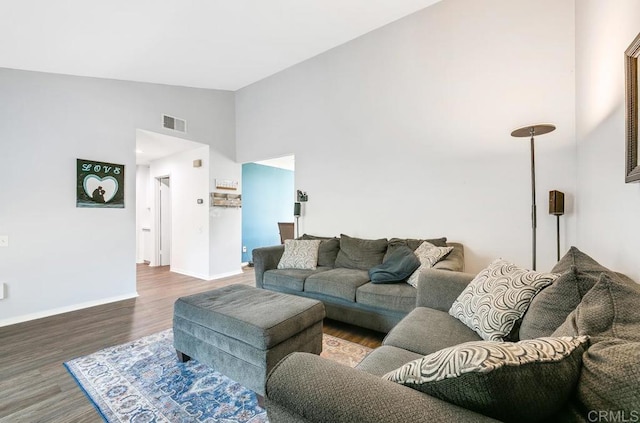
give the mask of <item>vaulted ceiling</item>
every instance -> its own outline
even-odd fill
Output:
[[[433,4],[438,0],[110,0],[0,0],[0,67],[75,75],[148,82],[213,89],[236,90]]]

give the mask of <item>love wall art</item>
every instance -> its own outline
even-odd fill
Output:
[[[124,165],[77,159],[77,207],[104,208],[124,208]]]

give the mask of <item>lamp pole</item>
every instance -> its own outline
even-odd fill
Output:
[[[532,270],[536,270],[536,231],[537,223],[536,200],[535,165],[534,135],[543,135],[553,131],[557,128],[551,124],[536,124],[522,127],[516,129],[511,132],[511,136],[516,137],[530,137],[530,150],[531,172],[531,181],[532,203],[531,211],[532,229]]]
[[[530,150],[531,172],[531,181],[532,203],[531,215],[532,223],[532,270],[536,270],[536,240],[537,220],[536,197],[535,168],[535,150],[534,143],[535,127],[530,127]]]

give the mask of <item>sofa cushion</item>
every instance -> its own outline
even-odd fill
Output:
[[[603,266],[592,258],[575,247],[571,247],[559,262],[553,267],[552,272],[562,274],[552,285],[542,290],[533,300],[527,312],[523,318],[520,330],[520,339],[527,339],[544,336],[549,336],[563,323],[568,315],[576,308],[586,293],[595,285],[601,274],[605,273],[613,279],[624,280],[624,276],[616,273]]]
[[[327,271],[314,274],[308,277],[305,282],[304,287],[305,292],[321,294],[342,299],[353,302],[355,302],[357,288],[369,282],[369,276],[367,271],[363,270],[339,268],[335,268]]]
[[[340,250],[338,253],[335,264],[336,267],[354,269],[367,270],[382,263],[383,259],[387,249],[387,239],[370,240],[350,237],[341,233],[340,242]]]
[[[622,411],[624,416],[629,420],[635,412],[636,417],[640,417],[640,356],[640,342],[632,342],[620,339],[609,338],[591,346],[583,356],[583,365],[577,391],[577,398],[582,405],[580,408],[587,410],[611,410]]]
[[[575,265],[571,265],[569,269],[563,273],[549,286],[545,288],[535,296],[522,320],[519,334],[520,339],[532,339],[551,335],[565,320],[581,301],[583,296],[594,286],[598,279],[595,275],[587,273],[581,273]]]
[[[551,270],[552,273],[563,273],[570,270],[571,266],[576,266],[579,273],[598,276],[603,272],[613,273],[612,271],[605,267],[583,252],[574,246],[572,246],[569,250]]]
[[[424,307],[418,307],[413,310],[389,332],[383,341],[383,345],[390,345],[411,351],[422,355],[426,355],[448,347],[471,341],[477,341],[481,338],[472,330],[446,312]]]
[[[398,368],[411,361],[421,358],[422,355],[403,349],[388,345],[384,345],[375,349],[366,356],[356,367],[358,369],[374,375],[381,376]]]
[[[388,242],[388,246],[386,255],[391,254],[396,248],[401,247],[407,247],[414,251],[425,241],[439,247],[444,247],[448,246],[446,237],[440,237],[442,238],[428,239],[411,239],[391,238]]]
[[[414,271],[407,280],[407,283],[414,287],[417,287],[421,271],[433,267],[438,262],[449,254],[453,249],[453,247],[438,247],[426,241],[425,241],[416,249],[414,253],[419,260],[420,264],[419,268]]]
[[[369,276],[372,283],[391,283],[404,282],[414,271],[420,267],[421,262],[413,251],[408,247],[404,246],[395,249],[392,254],[387,254],[382,264],[372,267],[369,271]]]
[[[335,268],[335,262],[338,252],[340,248],[340,240],[335,237],[323,237],[312,235],[307,234],[303,234],[300,239],[307,240],[321,240],[321,242],[318,251],[318,266],[328,267]]]
[[[389,310],[405,312],[407,313],[414,309],[416,304],[416,297],[417,293],[416,289],[405,283],[399,284],[379,284],[367,283],[356,289],[356,302],[360,304]]]
[[[613,279],[604,272],[591,290],[587,292],[578,306],[569,315],[563,324],[554,332],[553,336],[564,336],[587,335],[594,337],[609,337],[625,339],[629,341],[640,342],[640,312],[638,312],[638,304],[640,304],[640,285],[619,279]]]
[[[532,422],[545,420],[558,413],[573,393],[580,373],[581,357],[588,345],[588,337],[542,338],[515,343],[483,341],[471,342],[445,349],[408,363],[396,370],[384,375],[384,379],[400,383],[441,399],[504,421]]]
[[[298,240],[288,239],[284,241],[284,252],[277,266],[278,269],[315,269],[318,264],[318,251],[321,240]]]
[[[560,275],[549,273],[543,273],[524,269],[498,258],[476,276],[454,302],[448,312],[478,333],[483,339],[493,341],[500,341],[509,335],[517,321],[523,316],[533,298],[539,291],[553,282]]]
[[[640,365],[640,314],[637,307],[640,302],[640,285],[619,277],[612,278],[610,274],[602,273],[597,283],[585,294],[580,303],[559,328],[554,332],[554,336],[572,336],[580,334],[590,335],[593,343],[583,358],[584,362],[574,404],[576,409],[585,413],[589,410],[619,410],[625,412],[628,418],[630,411],[640,410]]]
[[[331,269],[327,267],[318,267],[315,269],[273,269],[265,272],[263,278],[263,286],[266,288],[278,291],[292,291],[299,292],[303,291],[305,281],[307,277],[313,274],[329,270]]]

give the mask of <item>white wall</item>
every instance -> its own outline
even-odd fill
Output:
[[[345,234],[364,237],[434,237],[442,235],[465,244],[467,271],[477,271],[498,256],[525,266],[531,265],[529,140],[509,137],[512,128],[539,122],[554,122],[559,129],[536,140],[538,224],[538,269],[549,269],[555,262],[555,218],[547,214],[548,190],[558,189],[565,192],[569,211],[562,219],[562,251],[575,242],[575,213],[572,206],[575,191],[574,84],[574,0],[517,1],[505,0],[446,0],[243,89],[236,95],[237,160],[247,162],[294,153],[296,157],[296,188],[307,191],[310,197],[301,220],[301,231],[324,235]]]
[[[242,213],[240,208],[210,207],[209,212],[210,247],[210,279],[215,279],[241,273],[242,237],[236,235],[242,233]],[[237,194],[242,194],[241,177],[241,166],[213,149],[210,149],[211,168],[210,183],[210,192]],[[220,190],[215,188],[215,179],[239,181],[238,189],[233,191],[227,190]]]
[[[209,164],[209,146],[204,146],[150,162],[150,170],[151,186],[156,187],[156,178],[169,176],[171,183],[171,271],[203,279],[209,279],[209,224],[208,220]],[[157,228],[157,201],[153,200],[151,209],[152,219],[152,228]],[[202,166],[198,168],[193,168],[193,161],[198,159],[202,160]],[[197,199],[203,199],[203,204],[197,204]],[[155,199],[155,190],[153,194]]]
[[[136,168],[136,263],[144,263],[145,257],[149,257],[149,251],[145,251],[145,235],[147,238],[150,234],[151,224],[151,207],[149,187],[150,186],[149,165],[137,165]],[[142,231],[147,229],[147,235]]]
[[[640,3],[636,0],[581,0],[576,3],[576,124],[578,155],[577,181],[578,185],[577,202],[578,230],[577,246],[606,266],[626,274],[640,282],[640,269],[638,265],[638,254],[640,243],[640,183],[625,184],[625,107],[624,52],[640,30]]]
[[[0,282],[8,283],[7,298],[0,301],[0,326],[16,322],[136,295],[135,266],[136,257],[135,196],[135,144],[136,128],[168,134],[161,126],[162,112],[188,120],[189,132],[184,138],[208,144],[227,157],[234,156],[234,96],[232,92],[208,90],[0,69],[0,224],[0,234],[10,236],[10,247],[0,249]],[[76,158],[125,164],[125,209],[92,209],[75,207]]]

